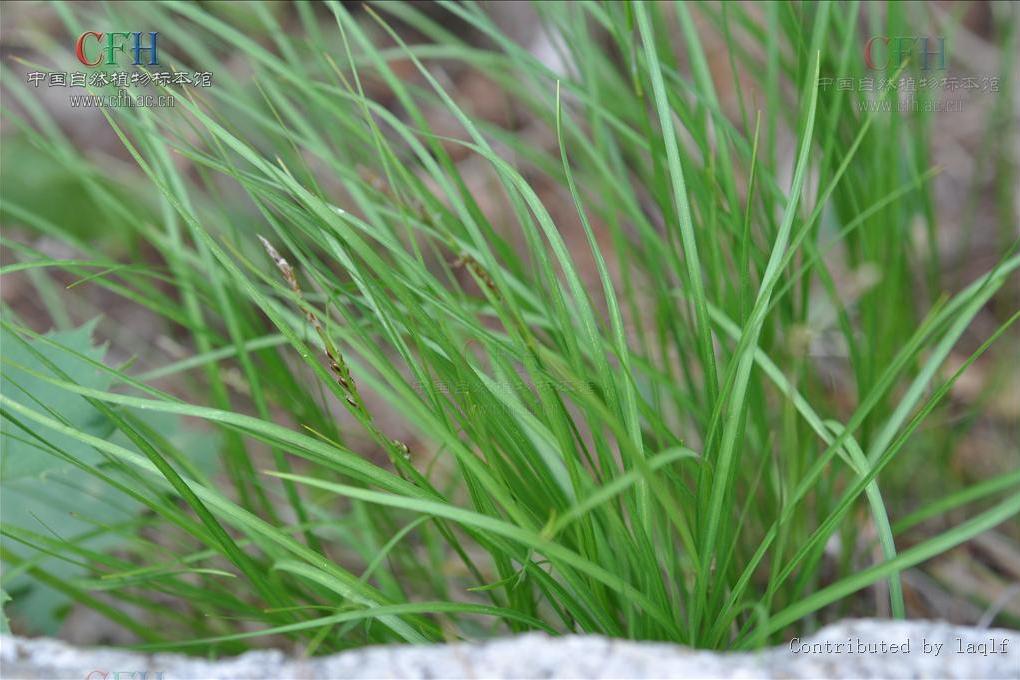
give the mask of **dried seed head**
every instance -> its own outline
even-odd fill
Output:
[[[409,447],[404,443],[394,438],[391,442],[401,453],[406,460],[410,460],[411,457]]]
[[[279,253],[271,243],[261,235],[257,235],[267,253],[282,274],[284,278],[296,294],[301,295],[301,290],[292,267]]]

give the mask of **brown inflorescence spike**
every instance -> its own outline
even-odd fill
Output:
[[[368,420],[368,426],[381,438],[386,439],[373,423],[371,414],[365,407],[349,369],[341,354],[332,343],[315,313],[309,308],[304,311],[308,319],[322,339],[329,368],[344,393],[345,400],[350,407],[364,415]],[[302,293],[294,270],[286,259],[279,254],[269,241],[260,235],[259,239],[267,253],[281,273],[295,295],[302,299]],[[410,460],[410,450],[402,441],[390,439],[390,443],[397,449],[405,460]]]
[[[483,282],[483,283],[497,300],[502,300],[500,292],[491,276],[485,268],[472,255],[463,252],[454,263],[454,267],[461,267],[465,266],[471,270],[477,278]]]

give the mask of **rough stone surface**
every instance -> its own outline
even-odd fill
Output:
[[[1011,630],[965,628],[937,622],[852,620],[828,626],[814,636],[755,653],[711,653],[668,644],[631,642],[592,636],[549,637],[541,633],[482,642],[441,645],[372,647],[313,659],[289,658],[279,651],[256,651],[214,662],[175,654],[141,654],[104,648],[78,649],[56,640],[0,636],[0,675],[5,680],[17,678],[73,678],[77,680],[312,679],[325,678],[1020,678],[1020,633]]]

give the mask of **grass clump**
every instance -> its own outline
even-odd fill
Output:
[[[910,614],[902,575],[1020,513],[1016,462],[974,484],[959,483],[935,441],[954,425],[946,395],[975,362],[1001,366],[1000,342],[1016,319],[1015,215],[1004,210],[994,257],[982,271],[958,278],[940,262],[930,114],[862,111],[855,93],[820,87],[826,76],[867,76],[859,51],[866,26],[896,36],[927,17],[920,6],[811,3],[781,5],[542,3],[534,7],[556,59],[541,60],[475,3],[249,6],[148,3],[87,8],[52,6],[69,36],[95,25],[158,26],[165,63],[179,71],[220,70],[211,88],[171,89],[176,107],[102,109],[117,142],[111,158],[95,158],[65,132],[10,65],[4,66],[5,116],[19,137],[17,159],[72,167],[77,189],[126,240],[119,245],[83,236],[83,225],[50,220],[17,192],[3,197],[5,277],[24,276],[47,311],[42,328],[13,305],[3,310],[4,481],[67,496],[51,519],[3,513],[4,588],[15,607],[34,592],[94,609],[151,647],[229,654],[270,638],[316,652],[382,642],[426,642],[533,630],[586,632],[715,648],[751,648],[849,613]],[[100,349],[77,324],[109,307],[137,309],[143,322]],[[467,73],[512,110],[506,117],[477,115],[454,81]],[[724,78],[702,42],[711,37],[725,46]],[[911,489],[916,466],[930,467],[930,489]],[[47,255],[37,236],[60,243],[72,257]],[[916,527],[953,509],[953,521],[919,533]],[[70,498],[93,499],[67,524]]]

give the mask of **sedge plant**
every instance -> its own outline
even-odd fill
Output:
[[[61,57],[4,64],[4,119],[17,143],[4,156],[5,175],[20,161],[63,168],[79,202],[103,217],[98,228],[13,190],[3,192],[4,279],[25,281],[48,321],[40,327],[12,305],[4,309],[2,414],[4,451],[3,588],[17,617],[19,599],[92,608],[148,647],[221,655],[265,643],[296,645],[309,654],[383,642],[433,642],[529,631],[591,633],[726,649],[754,648],[849,613],[910,615],[902,575],[1020,513],[1018,461],[971,485],[954,482],[938,443],[950,428],[948,394],[973,363],[1006,361],[1016,312],[1016,215],[1001,209],[998,256],[976,275],[956,276],[939,260],[931,113],[859,108],[857,93],[820,87],[826,76],[866,76],[859,52],[867,30],[898,36],[928,17],[921,4],[537,3],[533,9],[557,59],[541,59],[480,3],[228,5],[163,2],[48,7],[61,29],[42,35]],[[117,152],[92,154],[44,108],[23,70],[65,70],[66,38],[100,26],[159,26],[162,71],[213,71],[211,88],[155,86],[173,108],[101,108]],[[477,74],[510,113],[508,122],[478,115],[450,74]],[[150,331],[106,332],[115,307],[136,309]],[[912,493],[912,469],[927,466],[936,477],[931,494]],[[720,86],[751,78],[734,111]],[[955,522],[918,534],[918,525],[952,511]],[[722,69],[703,43],[710,37],[726,46]],[[63,257],[38,247],[38,236],[60,244]],[[898,96],[887,88],[868,95],[879,103]]]

